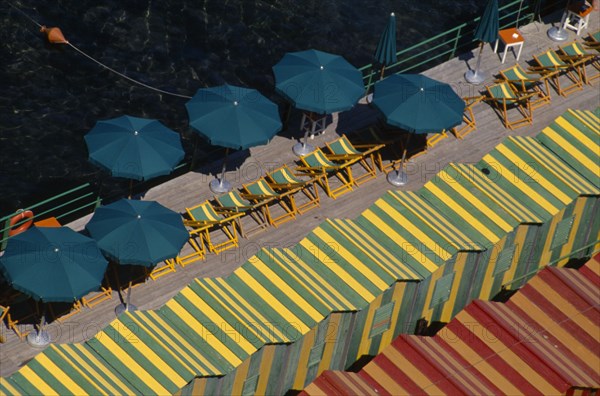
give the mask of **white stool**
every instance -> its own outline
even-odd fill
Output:
[[[304,112],[302,117],[301,124],[301,131],[307,133],[311,139],[317,134],[323,132],[326,128],[326,123],[327,115],[320,115],[313,113],[308,113]]]
[[[582,30],[588,27],[589,17],[592,11],[592,7],[585,5],[587,6],[574,8],[570,7],[565,11],[566,15],[563,22],[562,26],[563,30],[568,28],[574,30],[579,37]]]

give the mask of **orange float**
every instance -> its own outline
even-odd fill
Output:
[[[60,29],[61,28],[55,27],[51,27],[49,28],[45,26],[41,26],[40,32],[45,33],[47,36],[49,42],[53,44],[67,44],[69,43],[65,38]]]
[[[13,236],[21,233],[25,231],[32,225],[34,216],[33,212],[29,210],[24,211],[20,212],[11,218],[9,224],[9,236]],[[24,220],[26,219],[28,220],[22,223],[22,224],[15,228],[15,225]]]

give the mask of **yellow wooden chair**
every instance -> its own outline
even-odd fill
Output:
[[[514,91],[508,82],[501,82],[491,86],[485,86],[489,95],[485,98],[500,115],[506,128],[513,130],[520,127],[533,124],[533,115],[530,103],[530,100],[533,94],[520,94]],[[509,117],[508,110],[515,109],[521,114],[518,118],[513,117]]]
[[[514,90],[523,94],[527,94],[531,93],[535,94],[530,102],[532,110],[550,103],[551,99],[549,79],[559,72],[547,72],[540,75],[526,72],[520,65],[517,64],[510,68],[500,71],[500,74],[503,79],[509,83]]]
[[[208,200],[200,204],[186,209],[188,219],[183,220],[186,226],[191,227],[189,243],[193,250],[191,255],[180,257],[178,261],[180,265],[184,266],[190,263],[204,258],[204,245],[211,252],[218,254],[221,252],[238,246],[238,236],[236,226],[238,219],[245,213],[213,206]],[[218,241],[209,233],[214,230],[220,230],[225,237],[224,241],[220,240]],[[195,242],[194,237],[200,238],[200,243]]]
[[[270,226],[267,210],[267,206],[272,202],[274,198],[261,200],[260,202],[252,202],[246,199],[239,191],[235,190],[225,194],[214,198],[218,204],[223,209],[238,213],[241,216],[237,218],[237,223],[240,229],[242,236],[246,238],[255,233],[266,230]],[[249,221],[253,225],[247,225]]]
[[[85,296],[81,299],[82,305],[91,309],[104,301],[111,300],[112,298],[112,288],[109,286],[101,286],[99,291],[93,292]]]
[[[15,320],[12,316],[10,310],[10,306],[0,306],[0,318],[6,320],[6,327],[14,332],[18,336],[20,340],[24,340],[30,332],[29,330],[23,331],[20,327],[19,322],[29,319],[33,317],[38,313],[35,311],[20,317]]]
[[[316,183],[318,178],[314,177],[304,180],[298,177],[299,175],[294,173],[287,165],[283,166],[266,175],[266,179],[270,187],[276,191],[293,195],[294,204],[299,215],[311,210],[320,206],[320,200]],[[302,193],[305,199],[303,201],[299,201],[296,196],[297,193]]]
[[[543,53],[533,56],[538,66],[530,66],[529,70],[540,73],[549,77],[555,88],[560,95],[565,97],[573,93],[583,89],[584,80],[578,65],[566,63],[554,50],[550,49]],[[561,84],[561,76],[563,81]]]
[[[148,276],[153,280],[155,280],[161,277],[170,273],[175,273],[176,271],[175,264],[177,259],[165,259],[162,266],[159,264],[154,268],[150,272]]]
[[[344,134],[339,138],[331,142],[325,143],[329,152],[326,154],[327,158],[335,162],[339,161],[343,162],[351,160],[357,160],[356,164],[358,164],[363,168],[364,173],[360,175],[354,174],[354,182],[358,185],[377,177],[377,168],[383,169],[382,159],[379,151],[386,145],[382,144],[352,144]]]
[[[456,138],[463,139],[467,135],[472,132],[476,129],[476,121],[475,116],[473,112],[473,107],[480,102],[486,97],[482,95],[481,96],[467,97],[463,98],[466,104],[463,116],[463,122],[459,125],[451,129],[451,131]]]
[[[591,53],[587,51],[582,44],[576,41],[559,46],[559,54],[562,60],[574,67],[578,67],[585,83],[591,85],[600,78],[600,73],[588,75],[587,66],[590,66],[600,72],[600,53]]]
[[[351,166],[359,160],[353,159],[337,163],[330,161],[320,148],[316,148],[314,151],[299,158],[300,165],[296,167],[297,171],[307,174],[313,177],[317,178],[317,182],[324,190],[328,196],[334,199],[337,197],[353,190],[354,181]],[[339,181],[339,185],[335,186],[330,183],[331,176],[336,178]]]
[[[83,308],[83,304],[81,300],[76,301],[69,307],[68,312],[56,312],[52,304],[48,304],[48,309],[52,318],[58,322],[63,322],[73,316],[81,312],[81,308]]]
[[[196,238],[191,236],[188,240],[188,244],[192,250],[190,253],[178,255],[175,259],[176,263],[182,267],[186,266],[197,261],[204,260],[206,256],[206,250],[201,240],[199,244],[196,240]],[[237,245],[232,244],[230,247],[236,247]]]
[[[270,203],[264,206],[267,219],[270,225],[277,227],[278,225],[294,219],[298,213],[293,193],[289,191],[276,192],[268,183],[266,179],[261,177],[261,178],[251,183],[244,184],[243,189],[245,193],[243,197],[256,204],[266,200]],[[273,207],[277,206],[284,212],[280,214],[275,214]]]

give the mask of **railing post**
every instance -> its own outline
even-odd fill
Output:
[[[458,47],[458,42],[461,36],[462,24],[457,30],[456,36],[454,40],[454,43],[452,51],[450,55],[449,60],[452,60],[454,57],[455,59],[456,50]]]

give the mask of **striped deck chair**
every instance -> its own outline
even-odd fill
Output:
[[[101,286],[100,290],[96,292],[93,292],[85,296],[81,299],[82,305],[91,309],[102,302],[112,299],[112,288],[109,286]]]
[[[575,67],[579,67],[585,83],[591,85],[592,85],[594,80],[600,79],[600,73],[596,73],[590,76],[589,77],[585,66],[591,66],[600,72],[600,54],[587,52],[581,43],[575,41],[559,47],[559,54],[562,60],[570,64]]]
[[[529,70],[540,73],[543,75],[547,74],[560,96],[566,96],[583,89],[584,80],[579,67],[564,62],[554,50],[550,49],[543,53],[533,56],[538,66],[530,66]],[[561,86],[561,77],[563,77],[564,82]]]
[[[83,306],[82,302],[79,300],[73,303],[67,310],[56,312],[54,307],[52,303],[48,304],[48,309],[50,316],[54,320],[58,322],[62,322],[66,320],[72,316],[80,312]]]
[[[251,183],[242,185],[245,192],[244,197],[255,203],[260,203],[265,200],[269,200],[272,205],[265,205],[265,212],[268,222],[272,225],[276,227],[280,224],[295,219],[298,212],[294,199],[294,195],[290,192],[276,192],[268,183],[266,179],[261,177],[261,178]],[[283,214],[276,215],[272,210],[275,205],[279,207],[283,210]]]
[[[382,169],[383,165],[380,150],[386,145],[382,144],[352,144],[344,133],[341,137],[331,142],[326,143],[329,153],[326,154],[327,158],[335,162],[357,159],[357,163],[362,167],[365,172],[360,175],[354,174],[354,182],[358,185],[377,177],[377,168]]]
[[[586,47],[600,51],[600,30],[594,33],[588,33],[588,35],[587,40],[583,43]]]
[[[241,232],[242,236],[246,238],[256,232],[264,231],[270,225],[267,213],[267,205],[274,199],[266,199],[259,201],[261,202],[254,203],[245,198],[239,191],[235,190],[225,194],[214,198],[221,208],[227,210],[246,215],[238,217],[236,220]],[[254,222],[254,226],[243,225],[242,219],[249,218]]]
[[[325,191],[328,196],[334,199],[337,197],[353,190],[354,181],[352,173],[351,165],[358,161],[358,159],[353,159],[340,163],[335,163],[329,160],[320,148],[316,148],[314,151],[299,158],[300,165],[296,167],[297,171],[305,173],[313,177],[318,177],[317,182]],[[333,186],[330,182],[330,176],[334,176],[341,184],[337,186]]]
[[[536,93],[532,98],[531,104],[532,110],[550,103],[551,101],[549,79],[554,73],[547,73],[543,75],[535,75],[531,73],[527,73],[518,63],[512,67],[505,70],[500,71],[500,75],[504,80],[508,81],[515,91],[523,93]]]
[[[467,97],[462,98],[466,104],[463,116],[463,120],[461,124],[451,129],[451,131],[455,137],[459,139],[463,139],[467,135],[472,132],[476,129],[476,123],[475,116],[473,112],[473,107],[477,104],[481,102],[486,96],[480,95],[481,96]]]
[[[243,214],[237,211],[214,207],[208,200],[200,204],[186,209],[188,219],[184,219],[184,225],[191,227],[189,243],[193,251],[190,255],[179,257],[178,263],[183,266],[204,258],[204,247],[206,246],[210,252],[218,254],[221,252],[238,246],[238,237],[236,227],[236,223]],[[217,241],[212,238],[210,231],[219,229],[225,237],[225,240],[220,239]],[[200,240],[199,244],[193,239],[197,236]]]
[[[287,165],[283,165],[283,166],[266,175],[267,182],[269,183],[270,187],[279,192],[284,192],[294,194],[294,203],[298,214],[302,214],[310,210],[320,206],[320,198],[315,183],[317,178],[313,177],[307,180],[304,180],[297,177]],[[302,193],[306,199],[303,203],[298,201],[296,195],[299,191]]]
[[[175,264],[177,259],[167,259],[163,261],[163,265],[158,265],[149,272],[148,276],[153,280],[155,280],[167,274],[176,272]]]
[[[486,86],[488,96],[484,99],[489,102],[494,109],[498,111],[506,128],[513,130],[516,128],[533,124],[533,115],[530,103],[530,99],[533,94],[520,94],[514,91],[508,82],[502,82],[491,86]],[[512,120],[509,118],[508,109],[516,108],[522,117]]]

